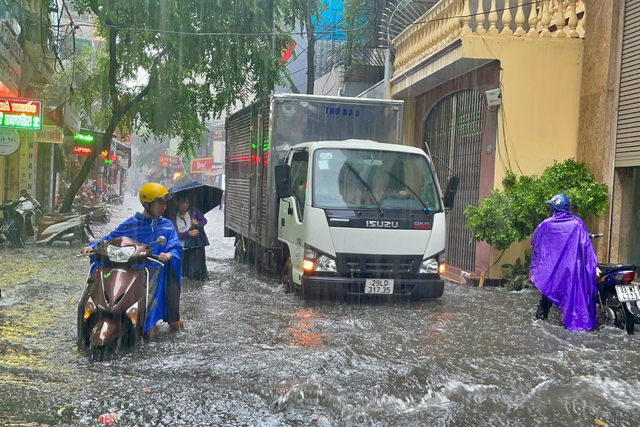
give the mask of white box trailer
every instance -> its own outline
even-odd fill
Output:
[[[273,94],[268,100],[260,101],[230,116],[226,123],[226,153],[225,237],[236,237],[235,257],[240,262],[249,262],[280,277],[287,291],[300,290],[306,296],[338,296],[376,294],[436,298],[442,295],[444,285],[439,273],[443,265],[445,237],[444,203],[429,157],[419,148],[402,146],[402,101],[327,97],[308,95]]]

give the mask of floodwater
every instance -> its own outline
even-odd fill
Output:
[[[217,210],[208,214],[208,265],[212,279],[207,282],[183,284],[182,315],[186,325],[185,332],[170,333],[164,324],[157,340],[107,362],[95,363],[75,350],[76,309],[89,261],[75,257],[79,247],[42,248],[31,245],[22,251],[3,251],[0,275],[0,425],[96,426],[99,414],[116,412],[116,426],[567,426],[637,426],[640,422],[640,383],[637,372],[640,365],[640,335],[629,336],[615,328],[576,334],[563,329],[556,310],[546,322],[532,320],[538,297],[537,291],[513,292],[448,284],[441,299],[422,303],[356,304],[308,301],[283,292],[275,279],[259,275],[246,266],[234,265],[232,240],[221,238],[223,215]],[[94,228],[102,234],[138,209],[131,196],[124,207],[118,207],[111,224]]]

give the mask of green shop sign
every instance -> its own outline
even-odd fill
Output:
[[[27,130],[38,131],[42,130],[43,125],[42,120],[42,105],[41,101],[24,99],[0,99],[0,129],[6,129]]]

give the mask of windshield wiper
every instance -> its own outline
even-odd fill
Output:
[[[380,214],[383,215],[383,211],[380,204],[376,198],[371,188],[350,163],[346,162],[345,165],[356,177],[361,182],[371,195],[371,197],[375,203],[378,208]]]
[[[427,203],[423,201],[419,195],[410,187],[403,181],[399,178],[394,175],[390,172],[387,171],[388,175],[396,181],[402,185],[411,192],[414,197],[421,203],[423,207],[425,212],[430,212],[430,209]]]

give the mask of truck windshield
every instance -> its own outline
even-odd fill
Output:
[[[321,149],[315,151],[313,162],[313,206],[325,208],[418,210],[438,211],[441,209],[440,200],[430,165],[425,157],[416,154],[388,151],[353,149]]]

